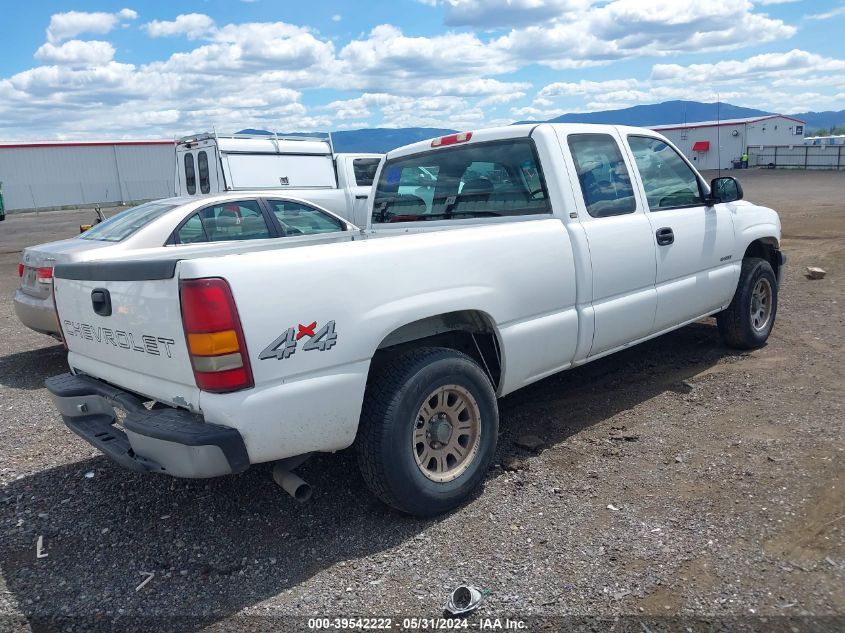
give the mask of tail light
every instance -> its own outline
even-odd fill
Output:
[[[197,386],[202,390],[220,393],[241,390],[254,386],[248,354],[236,306],[228,283],[223,278],[202,278],[180,281],[180,292],[183,324],[188,349]]]
[[[25,266],[24,268],[24,264],[20,263],[19,262],[18,269],[19,277],[23,277]]]
[[[36,269],[36,279],[38,283],[53,284],[53,267],[41,267]]]

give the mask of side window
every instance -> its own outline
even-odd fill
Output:
[[[293,201],[268,200],[271,209],[284,230],[287,236],[320,234],[341,231],[345,230],[345,224],[317,209]]]
[[[208,238],[206,234],[201,220],[199,214],[194,214],[186,221],[178,231],[179,243],[184,244],[207,242]]]
[[[271,238],[270,232],[260,208],[258,201],[254,200],[236,201],[223,203],[201,210],[199,214],[209,241],[219,241],[261,239]]]
[[[204,151],[200,151],[197,158],[197,163],[198,167],[200,188],[201,193],[206,194],[210,192],[209,167],[207,153]]]
[[[194,159],[192,153],[186,153],[184,159],[187,194],[192,195],[196,194],[196,176],[194,164]]]
[[[636,204],[629,174],[619,148],[614,138],[606,134],[574,134],[568,136],[568,143],[573,156],[581,189],[588,213],[593,217],[605,217],[631,213],[635,212]]]
[[[357,186],[364,186],[368,187],[372,185],[375,177],[376,172],[382,159],[374,158],[359,158],[353,160],[353,170]]]
[[[702,205],[703,201],[699,180],[695,173],[670,145],[661,140],[649,137],[631,136],[628,139],[645,191],[650,210],[654,211],[663,209]]]

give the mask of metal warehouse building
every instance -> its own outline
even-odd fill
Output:
[[[167,140],[140,141],[38,142],[0,143],[0,181],[7,210],[38,209],[104,203],[124,203],[168,197],[174,195],[175,164],[175,142]]]
[[[804,122],[794,118],[782,115],[770,115],[758,117],[657,126],[651,128],[666,136],[694,163],[699,170],[730,169],[750,146],[784,146],[801,145],[804,141]]]

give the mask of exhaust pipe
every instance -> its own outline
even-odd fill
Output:
[[[308,458],[310,454],[304,455],[278,461],[274,466],[273,471],[273,479],[280,486],[292,497],[298,502],[303,503],[309,500],[312,495],[312,487],[297,475],[290,470],[299,465]]]

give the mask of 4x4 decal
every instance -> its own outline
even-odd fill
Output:
[[[266,347],[259,355],[259,359],[275,359],[280,360],[288,358],[295,353],[299,340],[307,336],[311,338],[302,347],[303,352],[312,350],[327,351],[337,344],[337,334],[335,330],[335,320],[327,322],[321,329],[317,330],[317,322],[315,321],[307,325],[297,324],[297,328],[288,328],[285,332]]]

